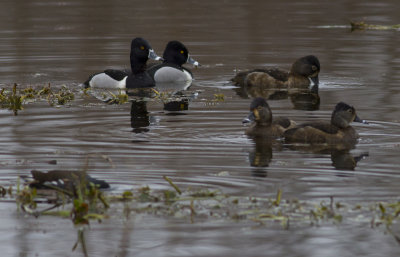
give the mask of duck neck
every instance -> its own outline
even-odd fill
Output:
[[[261,126],[266,127],[271,126],[272,122],[272,113],[270,111],[262,110],[258,112],[258,119],[256,121],[258,126]]]
[[[332,116],[331,119],[331,124],[339,128],[344,129],[350,126],[349,122],[344,119],[340,117],[334,116]]]
[[[134,74],[138,73],[143,72],[146,70],[146,66],[147,58],[146,59],[135,57],[131,54],[130,59],[132,73]]]

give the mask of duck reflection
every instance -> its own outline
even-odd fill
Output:
[[[254,167],[268,167],[270,162],[271,162],[273,156],[272,151],[272,140],[268,138],[253,138],[254,144],[254,148],[253,150],[249,152],[249,161],[251,166]]]
[[[238,87],[234,88],[234,90],[238,96],[239,96],[245,99],[253,97],[260,97],[264,98],[268,100],[278,100],[287,99],[288,97],[288,93],[287,89],[275,88],[269,88],[255,87],[244,85],[240,86],[242,87]]]
[[[367,153],[362,153],[356,156],[352,155],[349,150],[335,150],[331,152],[331,156],[332,164],[337,170],[354,170],[357,165],[358,162],[369,156],[369,154]]]
[[[255,168],[252,171],[252,176],[259,177],[266,177],[267,175],[267,170],[264,168],[268,167],[273,157],[273,153],[272,147],[273,143],[271,138],[256,137],[252,139],[254,143],[254,147],[249,153],[249,160],[250,166]]]
[[[126,89],[126,93],[129,97],[140,98],[145,98],[143,97],[151,98],[156,96],[157,94],[157,93],[154,88],[134,88],[130,89]]]
[[[189,107],[189,101],[191,97],[187,95],[187,91],[192,84],[191,81],[178,81],[180,82],[168,83],[156,83],[156,88],[159,98],[163,101],[164,107],[163,109],[167,111],[174,112],[186,111]]]
[[[189,104],[189,99],[185,98],[180,99],[174,100],[164,103],[164,110],[172,112],[176,112],[188,110]]]
[[[130,111],[131,117],[131,126],[133,129],[132,131],[135,133],[140,133],[147,132],[149,131],[150,119],[149,113],[147,110],[147,102],[142,100],[134,100],[130,103],[132,103],[131,108],[131,113]]]
[[[294,107],[294,109],[301,110],[305,110],[310,111],[319,110],[320,102],[320,97],[318,93],[318,85],[314,85],[309,91],[309,89],[295,90],[289,89],[289,97]]]
[[[319,110],[320,104],[320,97],[318,93],[318,85],[313,85],[311,89],[302,89],[294,88],[287,90],[286,89],[272,88],[251,87],[244,85],[241,87],[234,88],[236,94],[245,99],[250,98],[262,97],[268,100],[280,100],[289,98],[292,104],[294,109],[301,110],[305,110],[310,111]]]
[[[338,170],[346,170],[351,171],[355,170],[356,166],[357,166],[358,162],[364,159],[369,156],[369,153],[367,152],[356,154],[352,154],[351,151],[355,148],[355,144],[348,144],[346,145],[340,144],[334,145],[329,146],[325,145],[290,145],[289,149],[298,151],[330,156],[332,163],[333,167]]]
[[[156,83],[156,85],[155,89],[161,94],[172,96],[180,92],[188,90],[192,84],[192,82],[190,81],[177,81],[179,82],[167,83]]]

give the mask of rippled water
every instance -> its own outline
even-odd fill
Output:
[[[170,187],[161,177],[167,175],[183,188],[190,187],[219,189],[225,193],[241,196],[274,197],[278,188],[283,189],[285,199],[325,200],[332,196],[345,203],[397,200],[399,196],[400,112],[400,64],[399,31],[350,31],[349,20],[386,25],[399,24],[400,7],[396,1],[287,1],[283,2],[257,1],[111,1],[98,1],[91,3],[80,1],[55,2],[47,1],[3,1],[0,13],[0,87],[10,88],[15,81],[22,86],[51,84],[56,87],[64,84],[76,92],[76,99],[67,106],[51,107],[44,101],[26,104],[16,117],[9,110],[0,109],[0,181],[1,185],[15,184],[19,175],[28,175],[31,169],[80,169],[89,154],[89,173],[94,177],[107,180],[116,192],[148,185],[156,190]],[[284,230],[274,227],[256,227],[252,222],[206,221],[193,224],[175,219],[138,215],[128,221],[105,220],[103,224],[93,224],[86,237],[90,256],[259,256],[267,252],[274,256],[398,256],[400,249],[394,238],[378,230],[350,223]],[[355,106],[360,117],[369,121],[369,125],[354,124],[361,137],[355,149],[341,156],[307,151],[296,151],[280,146],[269,149],[247,138],[240,120],[247,115],[251,97],[239,92],[229,81],[236,71],[254,67],[275,66],[288,69],[295,59],[308,54],[318,55],[321,65],[319,96],[322,100],[318,111],[296,110],[288,99],[268,101],[275,116],[288,116],[298,122],[329,119],[335,103],[344,101]],[[89,74],[108,68],[129,67],[129,41],[136,36],[145,36],[159,55],[169,40],[177,39],[185,43],[192,56],[203,65],[193,70],[196,80],[189,90],[190,100],[187,111],[167,112],[160,101],[147,102],[148,117],[144,119],[149,125],[143,129],[137,128],[137,120],[131,117],[132,104],[108,105],[93,97],[84,96],[78,85],[87,79]],[[8,256],[81,256],[79,251],[71,252],[77,233],[69,220],[45,217],[36,219],[16,213],[16,205],[1,201],[1,249]],[[337,165],[337,159],[364,156],[353,169]],[[254,156],[258,156],[264,167],[254,167]],[[217,101],[216,95],[222,95],[225,101]],[[57,160],[57,165],[48,164],[52,160]],[[101,155],[110,157],[111,163]]]

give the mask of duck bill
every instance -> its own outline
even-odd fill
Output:
[[[255,120],[255,116],[253,112],[250,112],[248,116],[242,120],[242,122],[243,124],[248,123],[254,122]]]
[[[158,61],[163,61],[163,58],[157,55],[153,49],[150,49],[149,52],[148,58],[151,59]]]
[[[191,64],[196,67],[200,66],[200,64],[190,56],[189,56],[187,60],[187,63]]]
[[[365,124],[370,124],[365,120],[360,119],[356,114],[355,120],[354,118],[354,122],[357,122]]]

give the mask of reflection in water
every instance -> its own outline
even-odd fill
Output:
[[[70,170],[53,170],[46,172],[36,170],[32,170],[31,173],[34,180],[28,186],[40,189],[49,189],[60,188],[72,192],[77,185],[82,185],[84,182],[89,187],[90,182],[95,185],[101,189],[106,189],[111,187],[106,181],[102,180],[96,179],[88,175],[85,171],[77,170],[72,171]]]
[[[217,188],[245,197],[269,194],[271,184],[285,184],[283,190],[306,200],[324,198],[328,195],[340,195],[344,203],[391,199],[398,193],[399,173],[399,91],[400,70],[398,36],[396,31],[370,31],[351,33],[346,29],[331,26],[322,28],[317,25],[346,25],[349,17],[379,24],[386,24],[397,20],[400,6],[396,0],[371,1],[228,1],[191,1],[189,6],[178,1],[145,1],[138,6],[137,1],[16,1],[4,0],[2,4],[0,20],[2,53],[0,73],[3,83],[41,84],[49,82],[56,85],[65,84],[72,87],[91,71],[102,70],[105,62],[111,69],[128,62],[125,46],[132,36],[144,35],[159,52],[170,39],[179,39],[187,43],[193,51],[207,65],[198,70],[196,77],[205,86],[202,98],[209,99],[224,90],[226,103],[211,106],[200,99],[189,119],[180,119],[179,123],[166,121],[157,131],[160,139],[145,145],[144,154],[131,146],[132,133],[126,133],[126,127],[114,125],[126,121],[130,106],[96,108],[85,104],[87,100],[77,99],[84,107],[73,105],[69,108],[48,108],[39,102],[28,105],[16,120],[3,112],[1,168],[2,183],[30,170],[22,168],[49,168],[40,161],[58,158],[66,167],[74,166],[83,153],[100,151],[108,154],[117,166],[114,172],[99,164],[92,174],[122,185],[117,190],[146,185],[159,188],[161,175],[167,175],[190,187]],[[368,114],[368,118],[382,121],[382,127],[362,127],[360,133],[368,138],[356,147],[362,152],[373,146],[370,157],[357,166],[361,179],[333,180],[323,172],[310,167],[319,160],[303,161],[302,153],[287,151],[273,153],[274,159],[293,160],[286,165],[276,165],[273,173],[281,173],[281,177],[264,179],[257,188],[249,175],[252,169],[270,169],[275,164],[272,160],[267,167],[250,167],[247,159],[243,161],[242,145],[243,141],[241,128],[232,124],[241,117],[247,102],[218,86],[229,78],[235,67],[248,68],[273,64],[288,65],[296,55],[309,52],[316,53],[321,58],[326,86],[319,93],[322,99],[321,110],[341,100],[349,101]],[[334,252],[339,256],[393,256],[400,251],[396,242],[383,233],[347,221],[345,226],[291,227],[291,232],[283,231],[279,223],[264,229],[251,229],[252,223],[227,220],[217,223],[207,219],[196,225],[178,217],[144,216],[137,212],[128,223],[114,218],[92,228],[87,235],[90,256],[161,256],[213,255],[226,256],[259,256],[273,247],[275,255],[326,256]],[[14,212],[8,217],[2,212],[2,251],[4,256],[67,256],[77,236],[69,221],[47,216],[36,219],[22,217]],[[280,101],[279,106],[289,116],[308,123],[314,115],[293,110],[291,100]],[[246,171],[248,173],[222,179],[209,174],[225,171]],[[261,148],[251,145],[255,151],[260,166],[268,162],[268,154]],[[322,157],[331,170],[331,151]],[[21,217],[11,226],[7,226],[16,217]],[[271,93],[271,100],[282,93]],[[141,128],[153,129],[148,124]],[[175,133],[177,125],[183,128]]]
[[[267,177],[267,170],[262,168],[268,167],[270,162],[271,162],[273,156],[272,151],[272,146],[273,142],[270,138],[266,138],[258,137],[257,138],[253,138],[254,144],[254,146],[253,150],[249,152],[249,161],[251,166],[256,168],[252,170],[252,175],[256,177]]]
[[[142,100],[134,100],[130,103],[132,103],[131,108],[131,127],[133,128],[133,132],[136,133],[148,132],[149,130],[148,128],[150,124],[150,120],[149,113],[147,110],[147,102]]]
[[[352,155],[349,151],[350,150],[334,150],[331,152],[331,156],[332,164],[336,169],[341,170],[354,170],[357,165],[358,162],[363,159],[369,156],[369,154],[367,153],[363,153],[359,155],[355,156]]]
[[[189,99],[185,98],[180,99],[176,100],[175,100],[164,103],[164,110],[169,111],[175,112],[179,111],[183,111],[188,110],[189,104]]]
[[[319,110],[320,102],[320,97],[318,93],[318,85],[316,84],[309,90],[310,89],[296,90],[294,93],[293,90],[289,90],[289,97],[294,107],[294,109],[302,110],[306,110],[310,111]]]
[[[262,97],[268,100],[278,100],[287,99],[288,97],[288,93],[286,89],[274,88],[255,87],[245,85],[238,87],[232,89],[241,97],[246,99],[250,97]]]
[[[195,97],[195,95],[187,95],[187,91],[193,83],[190,81],[180,81],[173,83],[156,83],[156,88],[158,95],[162,100],[164,104],[164,108],[163,109],[167,111],[176,112],[188,110],[190,97],[191,98]]]
[[[156,83],[156,85],[155,89],[161,94],[163,94],[171,96],[179,92],[188,90],[192,83],[191,81],[178,81],[180,82],[170,83]]]
[[[85,257],[89,256],[88,253],[86,243],[86,239],[85,234],[86,226],[82,226],[77,229],[77,240],[72,249],[73,252],[78,246],[79,245],[81,246],[82,252]]]
[[[301,110],[306,110],[310,111],[319,110],[320,102],[320,97],[318,93],[318,85],[316,84],[310,89],[293,90],[293,89],[290,90],[273,88],[251,87],[244,85],[233,89],[239,97],[246,99],[250,97],[254,98],[257,97],[262,97],[268,100],[280,100],[290,98],[293,105],[294,109]]]
[[[298,145],[288,145],[289,149],[304,152],[314,153],[315,154],[330,155],[332,161],[332,165],[335,169],[340,170],[354,170],[358,162],[365,158],[369,156],[369,153],[362,153],[355,156],[349,152],[355,148],[355,144],[347,145],[345,146],[341,144],[335,145],[302,145]]]
[[[94,88],[90,88],[88,92],[89,94],[97,99],[109,104],[120,103],[120,102],[128,99],[128,96],[132,98],[154,97],[156,94],[154,88],[147,88],[125,89],[119,89],[113,88],[115,89]]]
[[[249,158],[250,164],[252,167],[268,167],[272,159],[272,141],[269,139],[258,138],[254,138],[253,140],[255,144],[254,147],[253,152],[252,150],[249,154]]]

